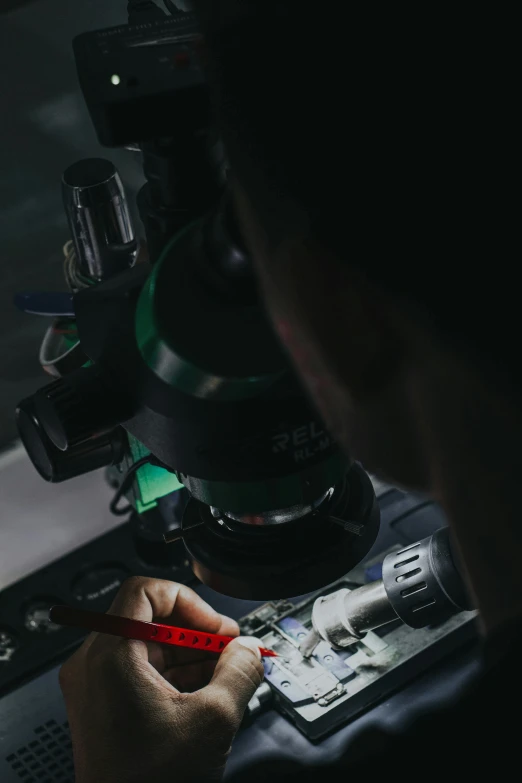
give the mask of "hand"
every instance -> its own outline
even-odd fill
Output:
[[[220,780],[232,742],[247,705],[263,678],[263,669],[258,648],[259,641],[246,638],[231,642],[220,655],[92,633],[77,652],[61,667],[60,676],[72,736],[77,783],[149,783],[153,781],[190,781]],[[240,632],[236,622],[217,613],[189,588],[169,581],[134,577],[125,582],[115,598],[109,613],[145,621],[154,621],[235,636]]]

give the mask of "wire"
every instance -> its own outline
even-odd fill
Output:
[[[93,281],[81,273],[79,269],[78,261],[73,241],[70,240],[63,245],[64,265],[64,273],[66,282],[68,287],[71,291],[75,292],[92,285]]]
[[[132,505],[128,504],[124,507],[118,507],[118,503],[130,488],[134,479],[136,472],[142,467],[147,464],[156,463],[157,461],[152,455],[148,455],[141,458],[131,465],[127,471],[109,506],[111,513],[117,516],[123,516],[133,510]]]

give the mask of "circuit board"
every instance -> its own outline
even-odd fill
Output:
[[[362,640],[343,650],[334,650],[325,642],[319,643],[310,659],[304,659],[299,650],[299,645],[311,628],[312,607],[316,598],[342,588],[355,589],[368,580],[366,576],[378,577],[380,564],[389,550],[359,566],[342,579],[299,602],[283,600],[265,604],[238,621],[242,632],[262,639],[264,645],[279,653],[279,657],[264,659],[265,681],[271,688],[273,705],[295,724],[310,740],[317,741],[405,684],[446,655],[475,636],[475,612],[463,612],[436,626],[415,630],[398,620],[373,632],[368,632]]]

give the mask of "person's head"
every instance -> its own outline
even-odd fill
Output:
[[[402,28],[397,16],[362,16],[333,5],[325,16],[324,4],[248,2],[206,2],[205,28],[218,118],[232,169],[237,206],[246,239],[252,250],[273,322],[333,431],[364,466],[400,483],[421,488],[437,487],[439,469],[452,471],[474,451],[483,456],[501,447],[507,423],[517,417],[520,406],[516,388],[518,336],[516,294],[508,277],[515,258],[499,214],[506,198],[500,190],[505,162],[502,149],[490,149],[492,124],[483,111],[487,87],[477,63],[461,63],[451,41],[433,40],[427,20],[418,20],[418,29]],[[509,225],[512,209],[503,218]]]

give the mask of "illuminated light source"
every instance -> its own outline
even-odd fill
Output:
[[[113,74],[111,77],[111,83],[116,86],[120,84],[121,80],[119,75],[117,74]]]

